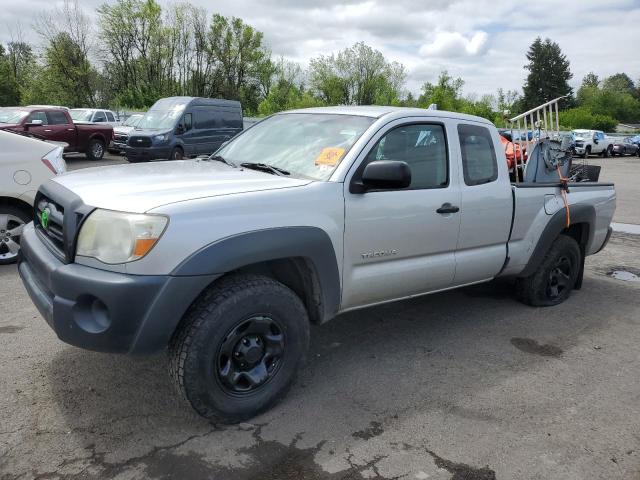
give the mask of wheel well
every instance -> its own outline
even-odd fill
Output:
[[[230,273],[253,273],[267,276],[285,285],[297,294],[303,302],[307,310],[310,320],[314,323],[321,323],[324,318],[320,283],[316,269],[312,262],[303,257],[291,257],[293,258],[276,259],[244,266]]]
[[[105,145],[107,144],[106,139],[100,134],[95,134],[89,138],[89,143],[94,140],[98,140],[99,141]]]
[[[11,197],[0,197],[0,205],[9,206],[13,207],[18,208],[24,212],[31,217],[32,211],[32,207],[27,202]]]
[[[566,235],[572,238],[576,241],[583,251],[583,254],[589,239],[589,225],[586,223],[575,223],[577,224],[572,224],[567,228],[562,231],[562,234]]]

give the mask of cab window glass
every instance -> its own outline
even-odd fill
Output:
[[[48,121],[45,112],[41,111],[35,111],[37,112],[32,112],[29,116],[26,123],[31,123],[35,120],[37,120],[41,121],[43,125],[48,125]]]
[[[458,132],[462,156],[463,172],[464,180],[466,185],[473,186],[492,182],[496,180],[498,176],[498,171],[497,160],[492,137],[489,130],[485,127],[474,125],[458,124]]]
[[[95,113],[93,118],[93,122],[106,122],[106,117],[104,112],[103,111],[99,111]]]
[[[448,164],[446,140],[443,126],[436,124],[412,124],[394,128],[383,136],[368,154],[365,162],[367,163],[378,160],[404,161],[410,166],[412,178],[409,189],[445,188],[448,183]]]
[[[67,124],[68,122],[66,115],[63,112],[59,111],[51,111],[47,112],[48,123],[52,125],[56,125]]]

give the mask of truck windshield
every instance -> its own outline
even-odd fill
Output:
[[[316,180],[327,180],[356,141],[376,119],[367,117],[335,114],[289,113],[275,115],[253,126],[221,149],[216,154],[236,165],[243,163],[262,163],[288,171],[294,176],[299,176]]]
[[[27,111],[17,109],[5,108],[0,108],[0,123],[15,124],[20,122],[23,118],[27,116],[29,112]]]
[[[141,129],[168,129],[173,128],[184,110],[185,106],[181,105],[169,110],[157,110],[153,109],[146,112],[138,124],[136,128]]]
[[[94,113],[90,110],[82,109],[73,109],[69,111],[73,121],[90,121],[92,117],[92,113]]]

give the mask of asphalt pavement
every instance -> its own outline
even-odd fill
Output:
[[[31,304],[13,266],[0,268],[0,479],[170,479],[263,480],[411,479],[487,480],[492,479],[640,479],[640,236],[616,232],[604,252],[588,258],[584,286],[562,305],[551,308],[530,308],[515,301],[511,283],[496,282],[350,313],[312,330],[312,344],[308,362],[290,393],[277,407],[245,424],[234,426],[212,425],[183,406],[174,395],[166,371],[166,357],[135,358],[84,351],[61,343]],[[617,222],[640,224],[637,199],[640,158],[594,160],[604,164],[601,180],[616,179],[619,192]],[[68,159],[70,169],[86,165],[86,160]]]

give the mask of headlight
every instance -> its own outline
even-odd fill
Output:
[[[167,140],[168,136],[168,134],[164,134],[160,135],[156,135],[152,138],[157,142],[163,142]]]
[[[142,258],[151,250],[162,234],[168,222],[168,218],[160,215],[135,214],[97,209],[86,219],[81,228],[77,242],[76,255],[96,258],[104,263],[113,264],[130,262]]]

